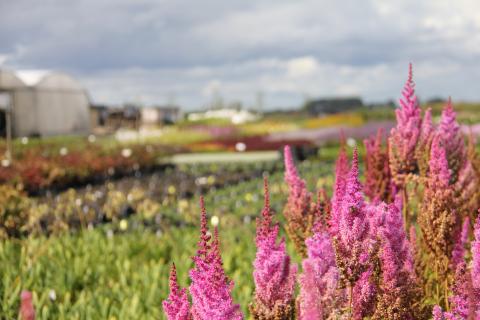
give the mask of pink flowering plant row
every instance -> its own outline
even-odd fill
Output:
[[[446,104],[438,124],[433,124],[430,110],[422,111],[416,96],[411,65],[396,115],[397,123],[384,142],[382,133],[365,141],[364,182],[360,181],[360,160],[356,149],[350,161],[343,142],[338,156],[333,190],[310,191],[296,169],[290,149],[285,147],[285,181],[289,188],[289,195],[283,213],[285,219],[278,219],[270,205],[267,179],[264,186],[264,208],[257,218],[255,243],[256,249],[252,278],[255,288],[249,307],[250,316],[255,319],[480,319],[480,221],[478,217],[480,191],[478,163],[473,140],[466,144],[451,101]],[[233,283],[223,270],[218,229],[208,230],[205,206],[202,198],[200,238],[189,275],[191,280],[188,290],[179,288],[174,265],[170,277],[170,294],[163,303],[165,316],[170,320],[194,319],[211,320],[243,319],[247,317],[232,298]],[[292,241],[302,260],[295,264],[286,250],[286,241]],[[285,229],[288,239],[280,236],[281,228]]]

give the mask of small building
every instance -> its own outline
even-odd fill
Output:
[[[315,116],[338,113],[347,111],[355,109],[363,106],[362,98],[356,97],[341,97],[337,98],[329,98],[313,100],[306,103],[304,107],[307,112],[311,115]]]
[[[28,136],[45,136],[79,134],[88,134],[90,130],[89,99],[86,91],[79,82],[66,74],[48,71],[12,71],[0,69],[0,93],[9,96],[12,118],[12,132],[15,137]],[[0,119],[5,119],[5,110],[1,110]],[[0,125],[4,125],[4,121],[0,121]],[[0,132],[6,129],[0,127]]]
[[[105,105],[99,105],[95,104],[97,105],[91,105],[90,108],[90,118],[91,126],[92,128],[101,127],[105,126],[108,116],[108,107]]]
[[[146,107],[140,108],[141,120],[142,125],[152,126],[164,124],[171,124],[175,123],[180,120],[182,116],[180,108],[176,106],[155,106],[153,107]]]
[[[126,105],[122,107],[112,108],[108,108],[108,114],[105,122],[105,126],[115,131],[115,130],[128,128],[131,129],[138,129],[140,122],[140,112],[138,107],[133,105]]]

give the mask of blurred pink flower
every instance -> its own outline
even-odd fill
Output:
[[[29,291],[25,290],[21,292],[20,318],[22,320],[35,320],[36,315],[32,300],[32,293]]]
[[[450,97],[447,104],[443,109],[440,122],[438,128],[438,135],[441,139],[446,152],[449,167],[451,171],[451,177],[452,182],[457,181],[459,172],[462,168],[466,159],[466,151],[464,137],[460,129],[460,126],[456,120],[456,114],[453,109]]]

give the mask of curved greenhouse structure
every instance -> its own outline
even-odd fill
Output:
[[[46,71],[15,71],[0,70],[0,94],[8,94],[12,113],[12,129],[14,136],[43,136],[77,134],[88,134],[90,127],[89,110],[90,102],[86,91],[76,80],[66,74]],[[5,117],[3,113],[0,117],[0,130],[4,131],[1,119]]]

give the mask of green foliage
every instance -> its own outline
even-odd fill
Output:
[[[199,232],[198,227],[199,212],[198,197],[187,201],[187,206],[180,211],[180,204],[183,200],[162,207],[162,213],[169,224],[144,224],[144,217],[141,213],[129,218],[127,228],[120,228],[121,220],[91,230],[87,228],[76,232],[66,232],[50,237],[40,236],[0,241],[0,319],[16,319],[19,306],[19,296],[22,289],[32,290],[38,319],[164,319],[161,303],[168,293],[168,275],[171,262],[176,262],[180,284],[184,287],[189,285],[188,270],[192,266],[191,257],[194,253]],[[253,293],[252,264],[255,254],[254,238],[255,232],[255,219],[259,214],[263,205],[262,188],[262,176],[225,188],[206,193],[207,211],[210,217],[214,215],[218,217],[223,260],[227,274],[235,282],[234,297],[245,313]],[[305,161],[301,166],[301,170],[311,187],[319,183],[330,184],[331,163]],[[270,175],[272,204],[280,221],[287,189],[283,181],[283,171]],[[294,255],[293,248],[288,249],[298,263],[300,259]],[[190,223],[173,223],[177,221]]]

